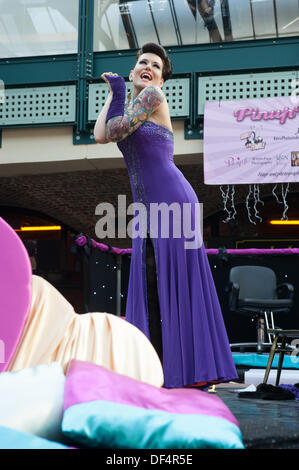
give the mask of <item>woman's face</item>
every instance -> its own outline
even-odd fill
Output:
[[[163,67],[163,62],[161,58],[157,55],[153,53],[143,53],[139,58],[134,68],[130,74],[130,79],[133,83],[135,88],[140,92],[144,88],[151,85],[162,87],[164,80],[162,77]]]

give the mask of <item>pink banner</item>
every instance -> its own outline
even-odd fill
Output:
[[[299,114],[298,97],[281,97],[277,98],[256,99],[232,101],[209,102],[205,103],[204,122],[204,182],[209,185],[244,184],[277,183],[299,182]]]

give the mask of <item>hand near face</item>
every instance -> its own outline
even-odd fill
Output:
[[[107,78],[106,77],[106,76],[110,76],[111,78],[111,76],[116,77],[118,76],[118,74],[110,72],[106,72],[102,74],[101,77],[105,82],[107,85],[109,89],[109,93],[110,92],[112,93],[113,91],[109,82]]]

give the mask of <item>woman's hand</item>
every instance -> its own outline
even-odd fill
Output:
[[[108,87],[110,93],[113,93],[113,91],[109,82],[107,78],[106,77],[106,76],[110,76],[117,77],[118,75],[118,74],[110,72],[106,72],[102,74],[101,77],[104,80]]]

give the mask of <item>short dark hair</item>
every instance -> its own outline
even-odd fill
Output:
[[[171,61],[168,56],[166,51],[162,46],[155,43],[150,42],[145,44],[137,51],[136,57],[137,61],[141,55],[145,53],[153,53],[157,55],[162,59],[163,65],[162,76],[164,80],[165,81],[171,77],[172,73],[172,65]]]

